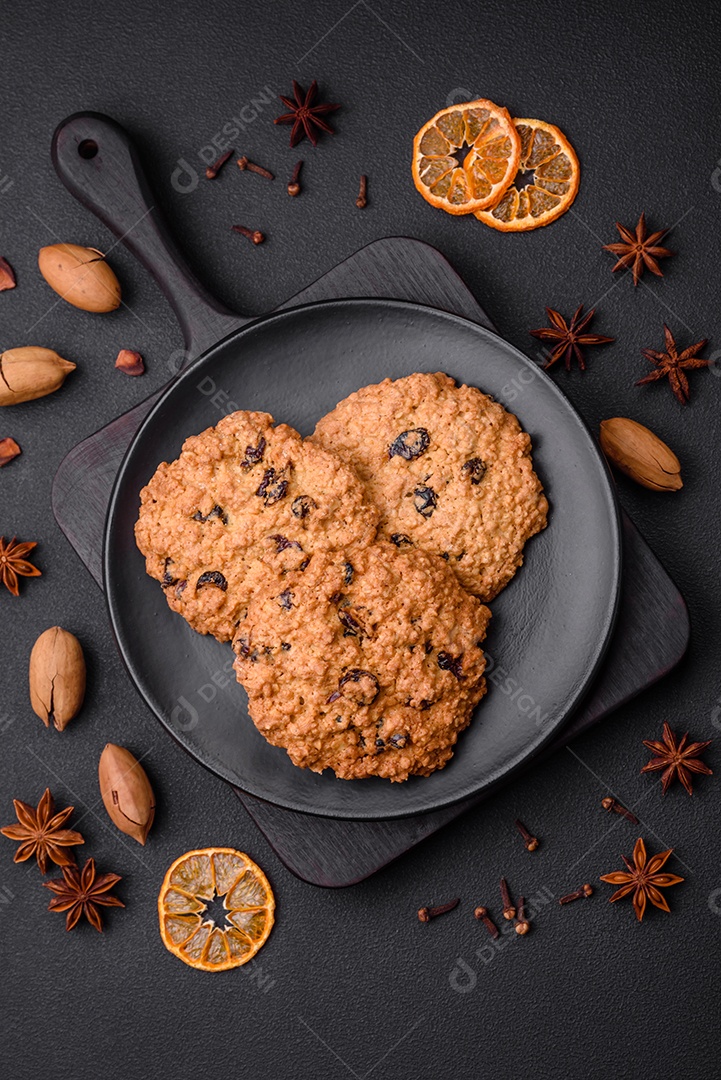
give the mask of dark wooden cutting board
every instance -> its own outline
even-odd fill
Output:
[[[682,657],[688,643],[689,625],[684,600],[629,518],[623,514],[624,567],[621,606],[614,637],[600,673],[586,701],[546,753],[556,750],[667,673]],[[430,814],[386,822],[335,821],[285,810],[238,791],[238,797],[286,866],[299,877],[318,886],[337,887],[361,881],[478,803],[491,792]],[[448,310],[492,328],[489,318],[442,255],[424,243],[404,238],[387,238],[363,248],[281,307],[344,296],[380,297],[405,299]],[[114,477],[124,451],[155,397],[89,438],[69,453],[59,468],[53,488],[53,507],[57,521],[95,579],[101,584],[101,550],[105,513]]]

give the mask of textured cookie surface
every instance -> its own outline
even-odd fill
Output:
[[[474,387],[459,386],[447,375],[418,373],[393,382],[389,379],[353,393],[319,421],[311,440],[353,464],[381,514],[380,535],[400,547],[414,545],[445,558],[465,588],[486,600],[492,599],[509,582],[522,562],[525,542],[545,526],[548,504],[532,465],[530,439],[513,415]]]
[[[473,708],[485,693],[483,641],[490,613],[477,599],[466,594],[443,560],[419,550],[402,551],[383,541],[355,552],[316,554],[305,571],[289,575],[281,588],[264,589],[255,596],[234,640],[236,675],[248,691],[250,712],[256,726],[271,744],[285,748],[294,764],[319,772],[330,766],[340,778],[360,778],[376,775],[400,782],[412,774],[429,775],[450,759],[459,732],[469,724]]]
[[[186,440],[177,461],[161,464],[141,495],[141,509],[134,533],[149,574],[161,582],[169,605],[201,633],[211,633],[220,640],[230,640],[254,590],[264,582],[278,584],[285,574],[302,566],[315,551],[368,544],[375,535],[378,516],[356,474],[334,455],[303,440],[295,430],[285,425],[274,426],[272,417],[266,413],[240,411],[227,416],[216,426]]]

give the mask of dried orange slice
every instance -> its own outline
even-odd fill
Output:
[[[468,214],[493,206],[513,180],[519,165],[521,149],[520,139],[507,110],[484,98],[443,109],[422,127],[414,139],[412,172],[415,187],[430,204],[454,215]],[[467,148],[462,164],[457,155]]]
[[[245,854],[230,848],[207,848],[187,852],[174,861],[166,873],[158,899],[158,907],[161,937],[167,949],[190,966],[205,971],[219,971],[243,965],[255,955],[265,942],[273,926],[275,902],[269,882],[260,868]],[[215,902],[220,910],[220,923],[209,909]]]
[[[573,148],[561,131],[555,126],[538,120],[526,119],[513,119],[521,140],[521,152],[519,173],[514,182],[491,209],[474,213],[479,220],[500,231],[529,231],[551,223],[568,210],[575,198],[580,180],[580,166]]]

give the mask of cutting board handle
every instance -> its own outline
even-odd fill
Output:
[[[249,320],[227,309],[212,296],[195,276],[174,241],[153,196],[136,150],[127,132],[112,118],[96,112],[79,112],[60,122],[53,136],[51,154],[55,169],[66,188],[87,208],[92,211],[145,266],[157,281],[173,308],[181,327],[190,359]]]

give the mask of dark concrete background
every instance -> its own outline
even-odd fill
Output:
[[[685,345],[707,335],[709,357],[718,349],[718,255],[721,238],[721,148],[717,43],[721,20],[712,4],[536,2],[445,5],[329,2],[312,5],[204,3],[51,4],[6,2],[0,44],[4,95],[0,127],[0,251],[16,268],[19,288],[0,297],[0,346],[49,345],[78,363],[78,370],[56,396],[1,412],[0,434],[17,438],[24,455],[0,473],[0,534],[37,540],[42,579],[24,582],[21,599],[0,595],[0,818],[12,820],[12,796],[35,803],[48,783],[61,806],[70,802],[100,869],[120,872],[126,909],[110,911],[103,937],[86,925],[67,935],[34,865],[12,865],[12,843],[0,837],[2,1073],[10,1078],[259,1077],[707,1077],[719,1074],[718,979],[721,902],[718,778],[700,778],[692,800],[677,786],[662,800],[657,779],[638,775],[664,719],[701,740],[719,735],[721,588],[718,571],[718,371],[692,373],[692,404],[682,409],[666,386],[634,387],[648,368],[638,349],[660,346],[665,319]],[[544,324],[544,304],[570,314],[580,302],[597,306],[596,329],[618,340],[589,354],[588,372],[556,375],[593,429],[603,417],[628,414],[653,427],[680,455],[686,487],[676,496],[655,495],[621,480],[619,497],[690,603],[693,634],[689,656],[673,674],[580,740],[378,876],[345,892],[322,892],[298,881],[284,869],[227,787],[197,766],[169,739],[140,702],[115,653],[101,595],[54,523],[50,507],[51,477],[68,448],[164,383],[181,335],[157,287],[121,246],[112,251],[127,305],[112,315],[92,316],[57,302],[35,269],[37,248],[60,239],[107,248],[110,235],[60,186],[49,161],[50,137],[57,122],[80,108],[108,112],[133,131],[161,201],[194,265],[217,294],[249,315],[267,311],[357,248],[384,234],[409,234],[434,244],[452,261],[510,341],[537,356],[527,330]],[[421,123],[453,97],[489,96],[517,114],[557,121],[579,151],[584,175],[574,210],[550,228],[525,236],[505,236],[430,209],[413,190],[407,167],[411,137]],[[268,871],[278,898],[278,923],[261,955],[249,967],[213,978],[186,968],[164,950],[157,931],[155,899],[165,868],[180,852],[208,844],[231,844],[249,852]],[[27,704],[26,664],[34,638],[57,622],[79,635],[89,660],[88,704],[64,734],[45,730]],[[641,832],[653,851],[673,845],[685,883],[668,891],[672,915],[653,910],[639,927],[628,901],[609,907],[604,883],[589,902],[559,909],[556,897],[619,866]],[[145,850],[115,832],[99,806],[96,760],[109,739],[142,754],[160,802],[156,824]],[[335,137],[293,152],[267,98],[289,91],[293,76],[342,104]],[[652,227],[674,226],[663,281],[647,276],[637,290],[600,247],[616,239],[613,221],[633,224],[644,209]],[[229,168],[219,181],[182,193],[171,181],[181,159],[200,171],[202,149],[236,117],[246,126],[229,143],[279,174],[273,186]],[[470,912],[480,900],[495,906],[499,874],[539,902],[533,933],[494,951]],[[145,378],[130,380],[112,368],[119,347],[140,349],[149,364]],[[638,810],[641,829],[602,814],[599,803],[609,789]],[[418,925],[416,908],[459,894],[462,908],[431,926]],[[544,839],[536,856],[525,853],[511,825],[518,814]],[[306,160],[303,197],[290,201],[283,182],[299,155]],[[265,229],[269,241],[257,250],[229,232],[234,221]],[[359,173],[369,174],[369,208],[360,214],[354,205]],[[717,742],[706,759],[721,768]]]

